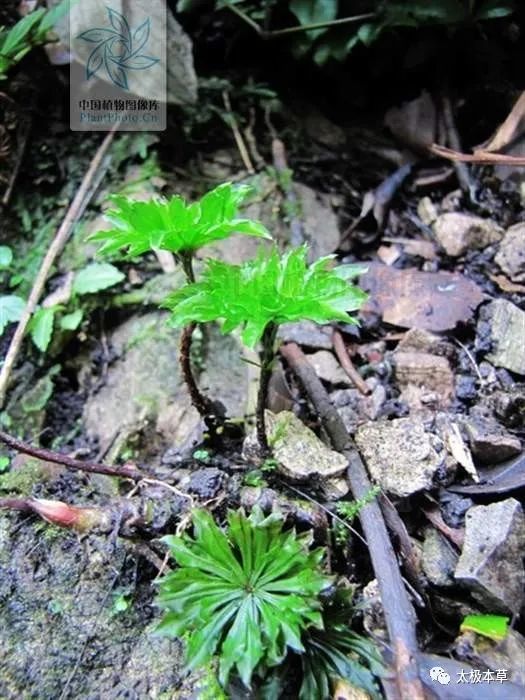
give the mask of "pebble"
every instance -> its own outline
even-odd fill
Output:
[[[508,432],[492,417],[483,415],[483,411],[473,408],[469,417],[464,419],[463,424],[473,456],[481,462],[488,464],[495,464],[511,458],[521,453],[522,447],[520,440]]]
[[[481,603],[487,612],[519,613],[522,604],[525,575],[522,558],[525,541],[525,522],[522,507],[516,499],[511,498],[485,506],[475,506],[469,509],[466,516],[465,543],[455,573],[455,580],[469,589],[475,599]]]
[[[483,320],[489,324],[489,332],[492,342],[492,349],[488,358],[494,365],[505,368],[518,374],[525,375],[525,312],[510,302],[502,299],[496,299],[489,304],[483,310]]]
[[[525,282],[525,222],[521,222],[509,228],[500,244],[498,252],[495,257],[495,261],[506,275],[514,282]]]
[[[501,240],[503,236],[503,229],[491,220],[456,212],[449,212],[440,215],[433,224],[433,228],[436,238],[450,257],[457,257],[472,249],[482,249]]]
[[[449,587],[454,585],[454,573],[458,559],[458,555],[446,539],[433,527],[428,527],[425,530],[421,561],[422,569],[428,580],[436,586],[445,587]]]
[[[370,473],[375,482],[379,484],[383,490],[400,497],[408,496],[422,490],[431,488],[434,474],[444,465],[444,455],[438,454],[435,437],[426,432],[422,421],[415,418],[401,418],[386,422],[368,422],[358,428],[355,437],[357,445],[367,464]]]

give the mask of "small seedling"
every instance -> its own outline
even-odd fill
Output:
[[[173,196],[168,200],[159,198],[144,202],[120,196],[111,198],[116,207],[107,212],[106,217],[115,225],[112,229],[95,233],[90,240],[102,243],[100,254],[112,254],[122,251],[130,258],[158,249],[170,251],[182,266],[188,285],[195,282],[193,263],[195,252],[204,246],[237,233],[264,238],[271,238],[270,234],[260,222],[238,217],[238,209],[251,190],[246,186],[235,187],[230,183],[225,183],[210,191],[198,201],[190,204],[179,196]],[[181,341],[180,360],[183,376],[188,388],[192,402],[203,418],[212,432],[216,431],[218,419],[215,405],[200,392],[192,372],[190,356],[192,335],[196,325],[190,318],[183,331]]]
[[[279,325],[286,322],[310,319],[320,324],[335,321],[356,324],[356,319],[348,313],[358,310],[367,298],[367,294],[357,287],[349,284],[348,280],[363,272],[363,266],[345,265],[330,269],[331,256],[321,258],[311,265],[307,264],[308,247],[305,245],[280,255],[275,247],[271,252],[261,251],[257,257],[241,265],[232,265],[216,260],[208,260],[201,281],[187,284],[168,298],[164,305],[172,311],[172,324],[177,326],[221,320],[223,333],[228,333],[241,326],[241,338],[249,348],[262,341],[261,374],[256,416],[258,441],[263,455],[269,452],[264,415],[268,388],[275,354],[275,342]]]
[[[160,632],[175,637],[188,631],[187,658],[190,669],[207,664],[215,653],[219,658],[219,681],[225,686],[232,671],[249,687],[256,670],[261,676],[269,668],[281,663],[290,649],[300,653],[304,651],[302,632],[311,627],[322,628],[321,606],[318,595],[330,584],[330,579],[320,572],[323,549],[309,550],[310,537],[283,531],[283,518],[276,513],[266,516],[256,506],[248,517],[241,511],[229,511],[227,530],[220,529],[206,510],[195,510],[193,514],[194,536],[171,536],[163,538],[180,567],[160,580],[159,605],[167,611],[159,627]]]

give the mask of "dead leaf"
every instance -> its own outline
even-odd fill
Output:
[[[467,472],[475,482],[479,482],[479,477],[469,449],[466,445],[462,437],[457,424],[453,422],[449,422],[444,427],[444,437],[448,450],[452,456]]]
[[[395,238],[387,237],[389,238],[384,238],[385,241],[395,243],[402,245],[406,254],[413,256],[417,256],[427,260],[433,260],[437,258],[436,247],[433,242],[419,239]]]
[[[475,310],[484,299],[484,295],[477,285],[459,273],[439,272],[422,272],[416,269],[398,270],[379,263],[370,263],[368,272],[363,275],[360,282],[361,287],[370,293],[370,298],[361,313],[365,316],[369,314],[380,313],[384,322],[405,328],[418,328],[437,332],[454,329],[458,323],[467,323],[472,317]]]
[[[514,459],[510,460],[491,469],[484,469],[482,473],[482,478],[478,484],[464,486],[460,485],[447,487],[449,491],[472,496],[478,495],[482,496],[494,494],[505,494],[525,487],[525,452]]]

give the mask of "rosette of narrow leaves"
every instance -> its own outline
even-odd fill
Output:
[[[242,338],[244,343],[252,348],[260,340],[267,325],[307,319],[320,323],[335,321],[358,323],[348,312],[358,310],[367,298],[367,294],[347,281],[365,270],[362,266],[344,265],[331,269],[330,264],[333,256],[325,256],[308,266],[307,259],[308,247],[303,245],[281,256],[275,248],[269,253],[261,250],[256,258],[241,265],[232,265],[216,260],[208,260],[201,281],[186,285],[168,297],[164,305],[172,311],[172,323],[176,326],[182,326],[192,322],[222,321],[222,332],[227,333],[239,326],[243,327]]]
[[[355,686],[364,689],[370,697],[378,700],[381,696],[375,679],[384,673],[384,666],[380,655],[375,645],[351,629],[351,621],[354,613],[351,591],[339,587],[333,599],[323,607],[323,617],[324,625],[322,629],[310,629],[305,632],[303,639],[305,651],[301,656],[303,679],[298,700],[324,700],[333,696],[334,682],[341,678]]]
[[[233,232],[265,238],[272,238],[262,223],[248,219],[238,217],[238,208],[251,189],[247,186],[235,186],[226,182],[204,195],[199,201],[188,203],[180,196],[174,196],[169,199],[155,198],[148,201],[138,201],[124,196],[116,195],[111,198],[115,206],[106,213],[106,218],[113,224],[114,228],[94,234],[88,239],[102,243],[99,253],[108,254],[124,250],[132,258],[153,249],[163,249],[178,254],[189,254],[214,241],[226,238]]]
[[[305,629],[322,625],[318,594],[330,584],[330,579],[319,572],[323,549],[309,551],[310,537],[296,535],[294,531],[283,532],[281,515],[275,514],[265,517],[260,509],[255,507],[248,518],[242,510],[229,512],[227,530],[220,529],[206,510],[196,510],[193,514],[194,537],[164,537],[180,568],[161,579],[157,603],[168,611],[159,626],[160,631],[171,636],[188,635],[187,660],[190,668],[203,666],[216,654],[219,658],[219,680],[224,686],[233,670],[248,687],[257,668],[262,674],[267,668],[281,663],[289,649],[301,653],[304,649],[301,637]]]

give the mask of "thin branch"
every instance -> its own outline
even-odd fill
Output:
[[[10,375],[14,365],[29,322],[41,296],[51,269],[56,259],[60,254],[76,222],[87,204],[86,195],[90,190],[92,182],[96,177],[105,155],[111,144],[118,126],[116,125],[106,136],[95,154],[76,194],[43,260],[34,282],[22,316],[16,328],[0,372],[0,409],[3,405]]]
[[[315,23],[291,27],[267,32],[263,37],[270,39],[296,33],[326,28],[364,21],[370,19],[374,19],[377,15],[373,13],[365,13],[358,15],[341,18],[329,21]]]
[[[353,23],[375,18],[377,15],[373,12],[326,21],[290,27],[269,31],[264,29],[245,12],[236,5],[225,1],[224,6],[235,14],[247,24],[263,39],[271,39],[302,32],[321,29]]]
[[[90,473],[96,473],[130,479],[134,481],[139,481],[149,476],[134,466],[128,465],[120,467],[112,467],[107,465],[82,461],[54,451],[43,448],[38,448],[28,444],[1,430],[0,431],[0,441],[18,452],[26,454],[41,460],[63,465],[70,469]]]
[[[432,153],[443,158],[454,161],[458,161],[486,165],[497,165],[520,166],[525,166],[525,156],[514,156],[494,153],[487,151],[479,150],[475,150],[473,154],[466,154],[437,144],[433,144],[428,148]]]
[[[339,361],[343,369],[359,391],[366,396],[370,395],[371,391],[370,387],[361,376],[353,364],[350,357],[342,336],[340,332],[334,328],[332,336],[333,346]]]
[[[374,501],[366,504],[358,513],[368,545],[372,564],[379,586],[387,628],[393,648],[397,682],[400,698],[414,700],[424,700],[425,695],[419,676],[417,639],[415,630],[416,618],[401,576],[396,558],[379,504]],[[301,382],[308,396],[321,418],[334,448],[348,458],[348,475],[354,498],[361,499],[369,492],[371,485],[364,465],[340,416],[315,372],[296,343],[282,345],[280,351]]]
[[[229,95],[227,91],[223,91],[222,95],[224,104],[228,117],[225,122],[230,126],[240,155],[246,170],[251,174],[255,174],[255,169],[251,161],[249,153],[238,126],[236,118],[231,106]]]

